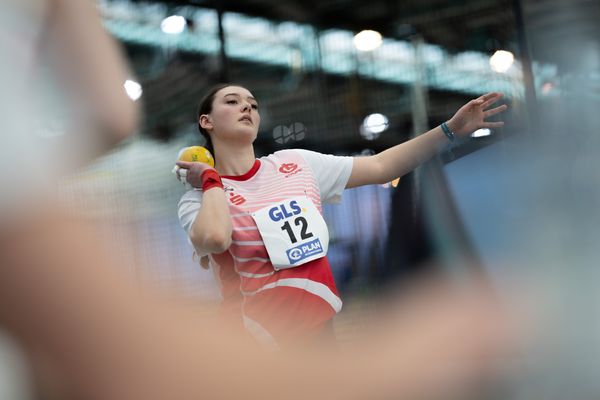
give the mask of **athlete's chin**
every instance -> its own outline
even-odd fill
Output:
[[[238,127],[236,130],[236,136],[241,137],[247,138],[253,141],[256,139],[257,135],[257,129],[253,126],[241,126],[243,127]]]

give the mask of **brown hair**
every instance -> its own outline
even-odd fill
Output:
[[[205,129],[201,127],[200,123],[200,119],[201,115],[208,114],[212,112],[213,104],[216,93],[221,90],[227,87],[233,86],[237,86],[244,87],[233,83],[220,83],[213,86],[202,99],[199,106],[198,110],[197,119],[198,127],[199,131],[206,141],[205,147],[211,152],[216,161],[216,155],[214,154],[214,150],[211,138],[209,134]]]

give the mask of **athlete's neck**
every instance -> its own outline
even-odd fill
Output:
[[[234,147],[230,146],[218,146],[215,142],[215,152],[216,162],[215,169],[218,171],[220,175],[231,176],[236,176],[243,175],[251,169],[255,161],[255,157],[254,150],[252,145],[244,146],[238,146]]]

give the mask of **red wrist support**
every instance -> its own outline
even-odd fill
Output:
[[[202,191],[205,192],[210,189],[214,187],[218,187],[223,188],[223,186],[220,175],[218,173],[215,169],[208,169],[203,172],[201,177],[202,183]]]

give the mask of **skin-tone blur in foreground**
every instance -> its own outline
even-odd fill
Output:
[[[454,289],[444,282],[426,283],[400,299],[390,299],[390,310],[374,318],[378,327],[367,332],[354,344],[337,353],[314,346],[281,352],[267,352],[212,318],[202,317],[186,303],[155,296],[124,276],[127,266],[106,247],[91,223],[66,216],[50,199],[42,198],[34,209],[3,211],[0,232],[0,324],[17,339],[30,361],[41,394],[56,393],[63,398],[126,400],[137,399],[377,399],[381,398],[444,399],[476,393],[482,384],[495,376],[497,363],[512,355],[518,338],[512,318],[484,285]],[[80,0],[28,1],[29,6],[47,10],[48,33],[42,38],[41,47],[56,60],[70,60],[69,64],[56,63],[59,80],[83,112],[86,123],[78,121],[73,126],[90,130],[85,143],[70,142],[78,159],[71,162],[75,166],[110,148],[134,131],[138,110],[121,89],[128,72],[114,44],[102,29],[92,2]],[[8,2],[18,10],[18,2]]]
[[[35,232],[26,226],[2,236],[2,271],[0,318],[37,359],[47,361],[66,392],[95,399],[167,398],[256,399],[299,399],[444,398],[476,392],[477,386],[491,378],[497,363],[510,354],[515,339],[512,324],[492,295],[481,287],[458,290],[441,283],[427,282],[393,303],[384,315],[373,317],[376,326],[338,354],[316,346],[283,352],[266,352],[244,337],[209,318],[201,317],[187,305],[144,294],[117,269],[123,265],[112,257],[92,229],[84,223],[57,217],[39,217],[48,228]]]

